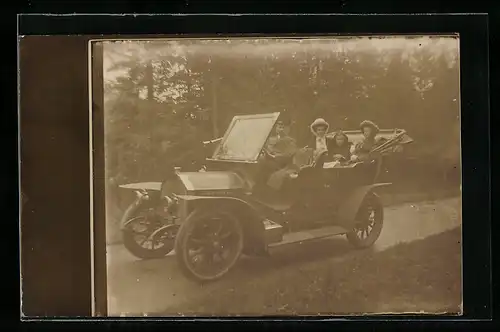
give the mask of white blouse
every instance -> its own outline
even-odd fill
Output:
[[[316,140],[316,151],[327,151],[326,137],[317,137]]]

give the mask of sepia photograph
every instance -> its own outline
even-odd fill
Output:
[[[90,46],[102,54],[89,57],[91,68],[99,67],[102,77],[105,208],[106,282],[107,315],[111,317],[352,316],[392,314],[462,315],[462,232],[460,84],[459,35],[389,35],[381,36],[190,38],[129,39],[92,41]]]

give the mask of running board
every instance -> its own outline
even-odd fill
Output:
[[[330,237],[332,236],[345,234],[348,232],[345,228],[338,226],[328,226],[324,227],[303,231],[289,233],[282,235],[282,241],[278,242],[267,243],[269,248],[276,247],[289,244],[297,243]]]
[[[265,238],[266,244],[275,243],[281,242],[283,239],[283,235],[284,231],[283,226],[270,220],[271,219],[266,219],[262,222],[264,223],[265,231]]]

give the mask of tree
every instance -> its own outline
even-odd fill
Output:
[[[116,173],[121,172],[135,178],[161,172],[160,164],[165,164],[181,151],[197,144],[185,141],[186,137],[196,137],[195,141],[206,140],[222,134],[234,115],[286,111],[295,122],[292,133],[301,142],[310,136],[309,125],[316,117],[323,117],[331,124],[332,130],[357,128],[360,121],[369,118],[385,128],[397,127],[407,129],[417,143],[411,150],[414,155],[426,152],[434,156],[445,149],[455,137],[451,128],[457,123],[458,99],[458,68],[449,53],[436,54],[439,45],[431,44],[416,50],[394,48],[382,50],[339,47],[328,42],[281,40],[234,41],[188,40],[151,43],[123,43],[116,47],[110,72],[114,72],[115,80],[106,83],[106,138],[109,145],[109,163]],[[138,160],[141,166],[131,166]]]

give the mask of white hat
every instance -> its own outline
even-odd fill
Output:
[[[315,128],[319,126],[325,126],[328,132],[329,126],[328,122],[322,118],[317,118],[311,125],[310,127],[312,132],[315,133]]]

